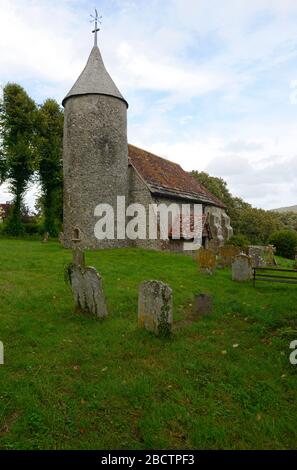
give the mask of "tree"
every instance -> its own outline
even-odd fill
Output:
[[[236,228],[238,232],[243,234],[249,239],[252,244],[266,244],[269,240],[272,233],[282,228],[282,226],[278,218],[274,216],[271,212],[260,209],[255,208],[250,205],[245,205],[247,206],[242,206],[240,210],[238,211],[239,217],[236,223]]]
[[[233,209],[233,198],[229,190],[226,182],[222,178],[210,176],[208,173],[204,172],[192,171],[191,174],[201,184],[207,189],[215,196],[221,200],[227,207],[229,211]]]
[[[0,107],[0,135],[1,141],[0,164],[0,177],[1,181],[7,180],[10,185],[10,190],[13,194],[14,198],[12,211],[7,223],[6,230],[13,235],[18,235],[22,233],[23,229],[21,221],[21,207],[24,195],[28,184],[34,173],[35,153],[34,141],[35,135],[36,104],[19,84],[9,83],[3,88],[3,97]]]
[[[39,174],[42,192],[41,201],[44,214],[44,230],[52,236],[57,236],[60,229],[62,214],[62,188],[63,184],[62,165],[63,118],[63,113],[58,103],[52,99],[47,99],[38,111],[38,123],[37,127],[38,131],[37,146],[38,150]]]
[[[273,213],[279,220],[286,230],[293,230],[297,231],[297,213],[288,211],[286,212],[273,212]]]
[[[294,259],[295,255],[297,251],[297,233],[293,231],[283,230],[285,231],[279,231],[274,233],[270,238],[270,243],[276,247],[276,254],[284,257]]]
[[[221,178],[211,176],[204,172],[193,171],[191,174],[204,186],[217,197],[226,205],[226,210],[231,219],[231,224],[234,230],[234,235],[241,235],[245,237],[253,244],[264,244],[268,242],[272,233],[276,231],[284,228],[284,224],[279,214],[255,208],[241,198],[232,196],[225,181]]]
[[[7,170],[6,159],[2,149],[0,147],[0,185],[4,182],[6,178]]]
[[[237,208],[237,202],[240,201],[245,204],[242,200],[233,197],[229,190],[226,182],[222,178],[210,176],[208,173],[204,172],[192,171],[191,174],[194,178],[215,196],[226,205],[226,211],[231,219],[235,233],[238,233],[236,222],[239,216]]]
[[[236,235],[234,235],[227,241],[227,245],[231,245],[241,247],[239,248],[244,248],[250,245],[250,241],[244,235],[240,234]]]

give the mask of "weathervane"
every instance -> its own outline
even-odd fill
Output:
[[[99,30],[100,32],[100,28],[98,28],[98,23],[101,24],[102,24],[101,22],[102,16],[100,16],[99,18],[97,9],[95,9],[95,17],[94,15],[90,15],[92,19],[90,22],[95,24],[95,29],[91,32],[95,34],[94,39],[94,46],[97,46],[97,34]]]

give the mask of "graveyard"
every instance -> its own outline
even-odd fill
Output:
[[[287,449],[295,447],[297,435],[295,420],[297,409],[296,368],[289,363],[289,343],[296,338],[296,285],[265,282],[253,286],[253,282],[233,282],[230,267],[216,268],[212,275],[199,269],[196,261],[190,256],[131,248],[86,252],[86,263],[98,271],[102,279],[108,313],[107,317],[98,319],[76,311],[70,287],[64,278],[66,268],[72,260],[72,253],[53,240],[44,244],[39,241],[16,240],[1,238],[0,243],[0,296],[1,340],[4,345],[5,367],[0,367],[1,396],[0,405],[0,449]],[[139,285],[150,280],[159,280],[171,287],[173,296],[173,323],[171,337],[160,337],[140,327],[137,318]],[[193,317],[193,303],[199,293],[211,298],[211,312],[197,317]],[[278,267],[292,268],[294,261],[277,257]]]

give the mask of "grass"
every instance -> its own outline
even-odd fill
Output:
[[[249,283],[240,285],[231,281],[230,270],[218,270],[214,276],[201,275],[191,257],[131,249],[87,253],[87,263],[96,267],[103,277],[110,316],[101,322],[75,313],[70,290],[64,282],[64,268],[71,260],[71,254],[54,241],[46,245],[39,242],[4,240],[0,242],[0,338],[5,348],[5,365],[0,367],[0,449],[7,449],[261,449],[277,449],[296,448],[297,432],[295,419],[297,412],[297,367],[289,364],[289,343],[297,337],[296,286],[263,283],[255,288]],[[137,295],[140,281],[156,279],[169,283],[174,292],[174,333],[171,340],[162,340],[137,328]],[[189,321],[194,293],[212,293],[214,300],[214,313],[196,322]],[[283,261],[288,268],[291,262]]]

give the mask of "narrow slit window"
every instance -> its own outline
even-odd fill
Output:
[[[79,240],[80,238],[80,232],[78,228],[75,228],[73,234],[74,241],[75,240]]]

